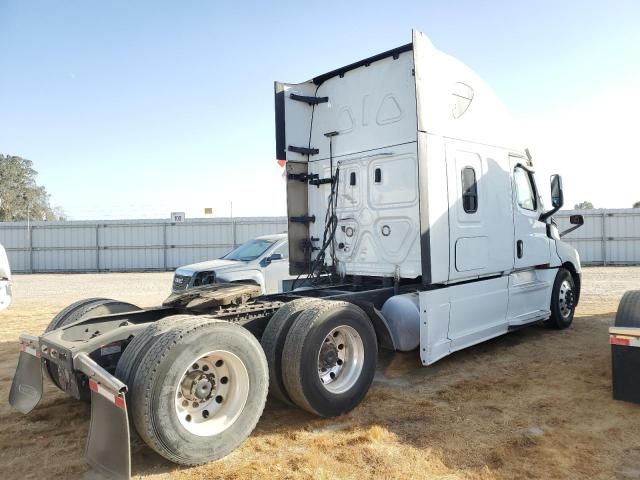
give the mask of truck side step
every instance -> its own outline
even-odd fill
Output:
[[[328,102],[328,97],[320,97],[308,96],[298,95],[294,93],[290,93],[290,99],[306,103],[310,105],[315,105]]]
[[[335,178],[336,177],[332,177],[320,179],[318,174],[307,174],[302,173],[298,174],[288,174],[288,179],[293,180],[298,180],[302,182],[307,182],[307,180],[310,185],[314,185],[318,187],[322,184],[329,184],[334,182]]]
[[[300,147],[288,145],[288,151],[296,153],[298,153],[306,155],[315,155],[319,153],[319,149],[315,148]]]
[[[316,219],[315,215],[310,215],[312,216],[293,216],[289,218],[290,221],[296,223],[314,223]]]

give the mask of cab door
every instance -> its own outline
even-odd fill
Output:
[[[546,224],[539,220],[542,209],[533,174],[526,166],[524,158],[510,156],[510,164],[512,169],[514,226],[514,265],[516,270],[550,264],[550,246],[546,231]]]

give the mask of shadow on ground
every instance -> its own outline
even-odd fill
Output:
[[[134,475],[179,478],[259,478],[264,476],[298,478],[367,478],[373,476],[395,478],[640,478],[640,407],[611,400],[608,329],[613,314],[577,317],[571,329],[556,332],[536,325],[456,353],[427,368],[420,368],[418,353],[381,354],[375,381],[365,401],[355,411],[335,419],[320,419],[302,411],[270,400],[254,433],[238,450],[219,462],[192,468],[180,468],[163,459],[132,434],[132,463]],[[44,470],[52,477],[93,478],[82,459],[90,408],[47,385],[42,403],[27,417],[11,410],[5,402],[0,405],[0,468],[10,478],[40,478]],[[6,400],[17,357],[16,342],[0,342],[0,396]]]

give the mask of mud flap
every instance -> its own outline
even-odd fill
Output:
[[[22,413],[27,414],[37,405],[42,397],[43,390],[42,369],[38,341],[36,337],[25,336],[21,336],[20,352],[18,364],[12,383],[10,391],[9,400],[10,405]]]
[[[125,395],[127,389],[125,385],[99,366],[85,354],[80,354],[73,359],[76,367],[88,376],[91,393],[91,418],[85,453],[88,463],[98,471],[109,478],[122,479],[129,479],[131,467],[129,423]]]

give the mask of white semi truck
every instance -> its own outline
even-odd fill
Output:
[[[11,282],[12,276],[9,261],[4,247],[0,244],[0,311],[5,310],[11,303],[12,297]]]
[[[372,383],[379,350],[416,351],[425,366],[463,348],[539,321],[560,330],[571,325],[580,290],[580,264],[577,252],[562,240],[551,217],[564,203],[560,177],[551,177],[552,207],[545,211],[534,178],[534,165],[528,152],[517,140],[503,106],[483,81],[461,62],[437,50],[422,33],[414,32],[411,43],[297,84],[275,83],[276,158],[286,160],[290,268],[304,286],[283,294],[263,295],[256,286],[214,284],[171,295],[161,307],[146,309],[109,299],[90,299],[73,304],[56,316],[42,336],[21,336],[21,352],[9,402],[25,414],[36,406],[42,395],[42,372],[70,396],[91,399],[91,423],[86,453],[91,464],[118,477],[130,476],[129,421],[149,446],[173,462],[190,466],[218,459],[235,449],[253,430],[262,413],[269,390],[272,397],[326,418],[343,414],[359,405]],[[579,227],[583,219],[576,215],[571,222]]]

